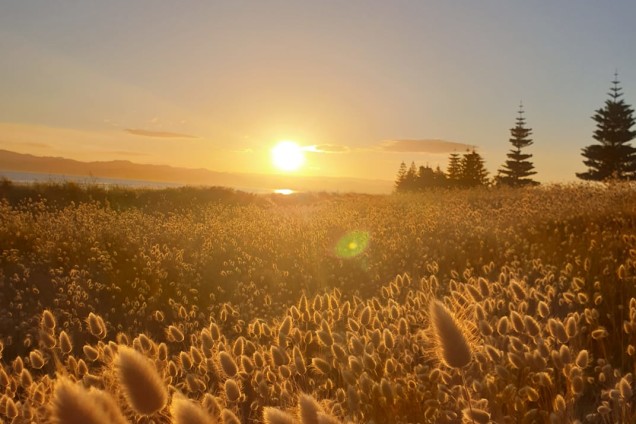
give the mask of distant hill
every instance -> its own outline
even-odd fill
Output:
[[[43,157],[13,152],[0,149],[0,171],[30,172],[47,174],[126,179],[179,183],[187,185],[225,186],[245,190],[270,190],[285,188],[301,191],[328,191],[378,193],[390,193],[394,184],[390,181],[349,178],[292,176],[261,174],[233,173],[217,172],[205,169],[197,169],[181,168],[164,165],[155,165],[139,164],[128,161],[83,162],[59,157]]]

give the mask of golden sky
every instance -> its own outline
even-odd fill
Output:
[[[113,2],[4,2],[0,7],[0,78],[3,94],[0,99],[0,148],[45,156],[60,156],[84,161],[119,160],[242,173],[281,173],[271,163],[270,151],[280,140],[293,140],[305,149],[306,161],[296,174],[393,180],[401,161],[445,167],[449,153],[474,146],[484,157],[492,176],[503,163],[519,103],[522,99],[535,143],[530,149],[540,181],[573,181],[575,172],[583,170],[580,148],[593,142],[591,114],[603,105],[614,71],[618,68],[627,103],[636,101],[636,26],[627,18],[636,16],[636,3],[621,0],[608,5],[597,2],[512,2],[304,1],[240,2]]]

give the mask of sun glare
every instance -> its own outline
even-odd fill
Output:
[[[283,171],[296,171],[305,163],[305,156],[301,147],[296,143],[292,141],[281,141],[272,149],[271,153],[272,157],[272,161],[275,167]]]

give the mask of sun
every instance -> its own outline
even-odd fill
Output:
[[[275,145],[271,151],[272,161],[275,167],[283,171],[297,171],[305,162],[305,156],[302,148],[296,143],[292,141],[281,141]]]

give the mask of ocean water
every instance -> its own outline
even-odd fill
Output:
[[[26,172],[6,171],[0,170],[0,179],[4,177],[16,184],[47,183],[59,183],[72,182],[81,185],[97,185],[105,188],[114,187],[147,188],[156,189],[185,186],[187,184],[171,182],[162,182],[131,179],[105,178],[101,177],[38,173]],[[231,187],[237,190],[251,193],[260,194],[274,193],[282,195],[287,195],[297,193],[297,191],[286,189],[274,189],[246,187]]]
[[[140,180],[128,179],[106,178],[100,177],[37,173],[26,172],[6,171],[0,170],[0,178],[4,177],[17,184],[44,183],[59,183],[72,182],[81,185],[94,185],[108,187],[120,186],[121,187],[148,188],[162,188],[183,186],[185,184],[166,182],[161,182]]]

